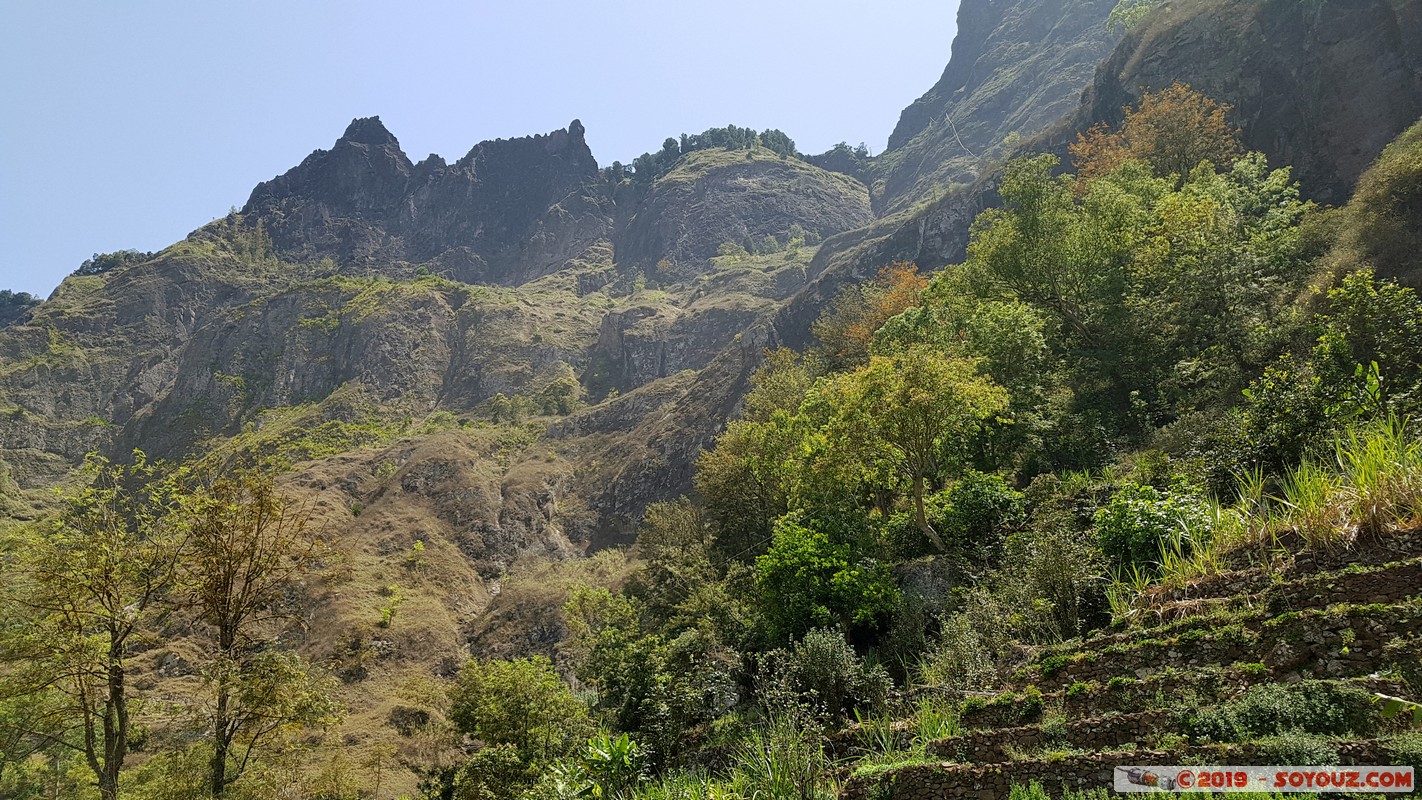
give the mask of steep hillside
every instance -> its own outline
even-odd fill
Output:
[[[1233,121],[1242,128],[1246,147],[1268,154],[1273,163],[1291,165],[1309,197],[1336,205],[1346,202],[1356,181],[1388,143],[1422,114],[1422,9],[1407,0],[1334,0],[1309,4],[1278,0],[1194,0],[1168,3],[1144,19],[1102,66],[1074,121],[1079,128],[1093,120],[1118,121],[1121,109],[1144,90],[1158,90],[1178,81],[1235,106]]]
[[[670,270],[685,272],[689,266],[697,273],[727,243],[757,246],[768,236],[787,242],[792,236],[820,238],[864,225],[871,218],[866,188],[851,177],[819,169],[802,160],[778,156],[765,149],[742,151],[715,149],[694,152],[682,158],[674,169],[660,178],[636,206],[628,223],[614,238],[619,266],[654,270],[659,259],[666,259]]]
[[[1155,9],[1121,42],[1086,84],[1076,109],[1044,132],[1003,151],[1002,156],[1049,152],[1069,163],[1068,145],[1095,122],[1119,122],[1122,110],[1142,93],[1181,82],[1234,107],[1230,120],[1240,127],[1246,147],[1265,153],[1272,165],[1292,167],[1306,195],[1323,203],[1342,204],[1365,168],[1377,158],[1385,146],[1422,115],[1422,85],[1417,42],[1422,41],[1422,16],[1416,5],[1398,0],[1332,0],[1307,7],[1282,0],[1178,0]],[[866,280],[883,264],[904,259],[931,268],[962,260],[970,226],[980,210],[999,204],[995,189],[1001,172],[993,167],[968,186],[955,187],[930,203],[885,216],[867,227],[826,241],[810,271],[817,278],[776,319],[782,340],[796,347],[809,342],[809,323],[841,287]]]
[[[1013,786],[1038,782],[1051,793],[1111,786],[1115,766],[1126,764],[1414,764],[1419,756],[1415,741],[1396,735],[1409,729],[1407,715],[1385,720],[1374,696],[1403,694],[1422,654],[1422,599],[1417,580],[1422,568],[1422,536],[1410,531],[1366,544],[1345,554],[1300,553],[1278,563],[1240,567],[1175,587],[1159,587],[1137,599],[1129,623],[1074,643],[1032,651],[1000,694],[971,698],[960,705],[959,730],[953,735],[918,743],[924,755],[887,768],[862,769],[841,790],[843,800],[1005,797]],[[907,747],[919,726],[912,720],[894,726],[893,736]]]
[[[903,111],[888,141],[888,149],[873,162],[871,184],[876,209],[882,214],[904,210],[922,201],[933,199],[951,186],[969,184],[1011,149],[1011,141],[1033,137],[1074,110],[1098,63],[1108,55],[1121,34],[1107,30],[1106,19],[1115,3],[1110,0],[965,0],[960,5],[951,59],[938,83]]]

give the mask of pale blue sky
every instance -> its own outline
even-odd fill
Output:
[[[434,151],[453,161],[480,140],[545,132],[581,118],[595,156],[603,165],[658,148],[665,137],[726,124],[785,129],[805,152],[821,152],[841,140],[881,150],[902,109],[936,82],[949,57],[958,0],[651,2],[647,0],[548,0],[518,3],[259,0],[253,2],[5,0],[0,18],[0,287],[44,295],[93,252],[130,248],[157,250],[246,200],[253,185],[283,172],[317,148],[328,148],[353,117],[379,115],[415,161]]]

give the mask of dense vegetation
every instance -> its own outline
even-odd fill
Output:
[[[1074,147],[1070,172],[1052,156],[1026,156],[1005,165],[1001,206],[977,217],[967,258],[930,276],[900,262],[835,298],[815,326],[816,348],[769,352],[738,417],[699,459],[694,496],[651,506],[641,524],[625,584],[574,586],[562,610],[569,635],[553,658],[470,659],[438,693],[439,719],[416,721],[458,756],[422,762],[424,798],[826,797],[836,788],[832,738],[854,731],[859,772],[928,759],[925,743],[954,734],[963,715],[1023,666],[1025,648],[1054,646],[1130,620],[1136,594],[1218,572],[1229,559],[1287,548],[1336,549],[1422,520],[1422,448],[1407,420],[1422,399],[1422,299],[1362,245],[1356,226],[1398,227],[1387,215],[1321,209],[1301,200],[1288,172],[1243,149],[1222,105],[1179,85],[1144,98],[1118,128],[1093,127]],[[340,712],[329,678],[296,655],[302,628],[295,618],[325,545],[263,473],[209,463],[166,470],[139,457],[128,467],[95,460],[57,518],[23,528],[6,545],[0,636],[0,794],[16,797],[274,797],[287,785],[307,797],[344,800],[374,793],[338,771],[301,768],[322,727]],[[1232,742],[1343,735],[1376,725],[1372,694],[1305,683],[1261,686],[1185,722],[1178,736]],[[794,157],[788,136],[731,127],[673,141],[636,162],[633,182],[649,182],[694,149],[765,146]],[[185,710],[141,675],[150,636],[188,636],[200,665],[183,686]],[[578,381],[568,376],[528,403],[564,414],[580,401]],[[1410,134],[1386,161],[1416,165],[1419,140]],[[1024,716],[1042,712],[1035,685],[1010,699]],[[494,415],[518,419],[535,409],[502,397]],[[1067,651],[1036,664],[1038,674],[1069,663]],[[386,626],[399,608],[398,586],[389,587]],[[1373,182],[1408,185],[1401,166]],[[887,720],[910,720],[907,747]],[[1041,787],[1021,786],[1012,797],[1044,798]]]

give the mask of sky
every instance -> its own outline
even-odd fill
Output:
[[[957,0],[881,0],[877,2],[741,0],[689,3],[643,0],[526,0],[522,2],[259,0],[249,2],[6,0],[0,10],[0,287],[44,296],[93,253],[123,249],[158,250],[245,202],[253,186],[293,167],[313,150],[329,148],[352,118],[378,115],[414,161],[434,152],[453,162],[479,141],[549,132],[579,118],[598,163],[627,162],[672,136],[727,124],[783,129],[804,153],[822,152],[842,140],[881,151],[901,111],[936,82],[950,56]]]

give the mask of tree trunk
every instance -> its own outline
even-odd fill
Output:
[[[126,697],[126,677],[122,656],[125,638],[123,632],[111,631],[110,653],[107,666],[108,697],[103,709],[103,761],[97,776],[101,800],[117,800],[119,793],[119,777],[127,754],[128,712]]]
[[[922,476],[915,476],[913,480],[913,490],[915,506],[915,519],[919,528],[939,552],[944,552],[946,548],[939,534],[929,523],[926,517],[923,500],[924,480]]]
[[[226,773],[228,756],[232,737],[229,728],[228,712],[229,694],[224,682],[217,692],[217,705],[214,726],[214,751],[210,765],[210,793],[213,798],[223,797],[227,783]]]

